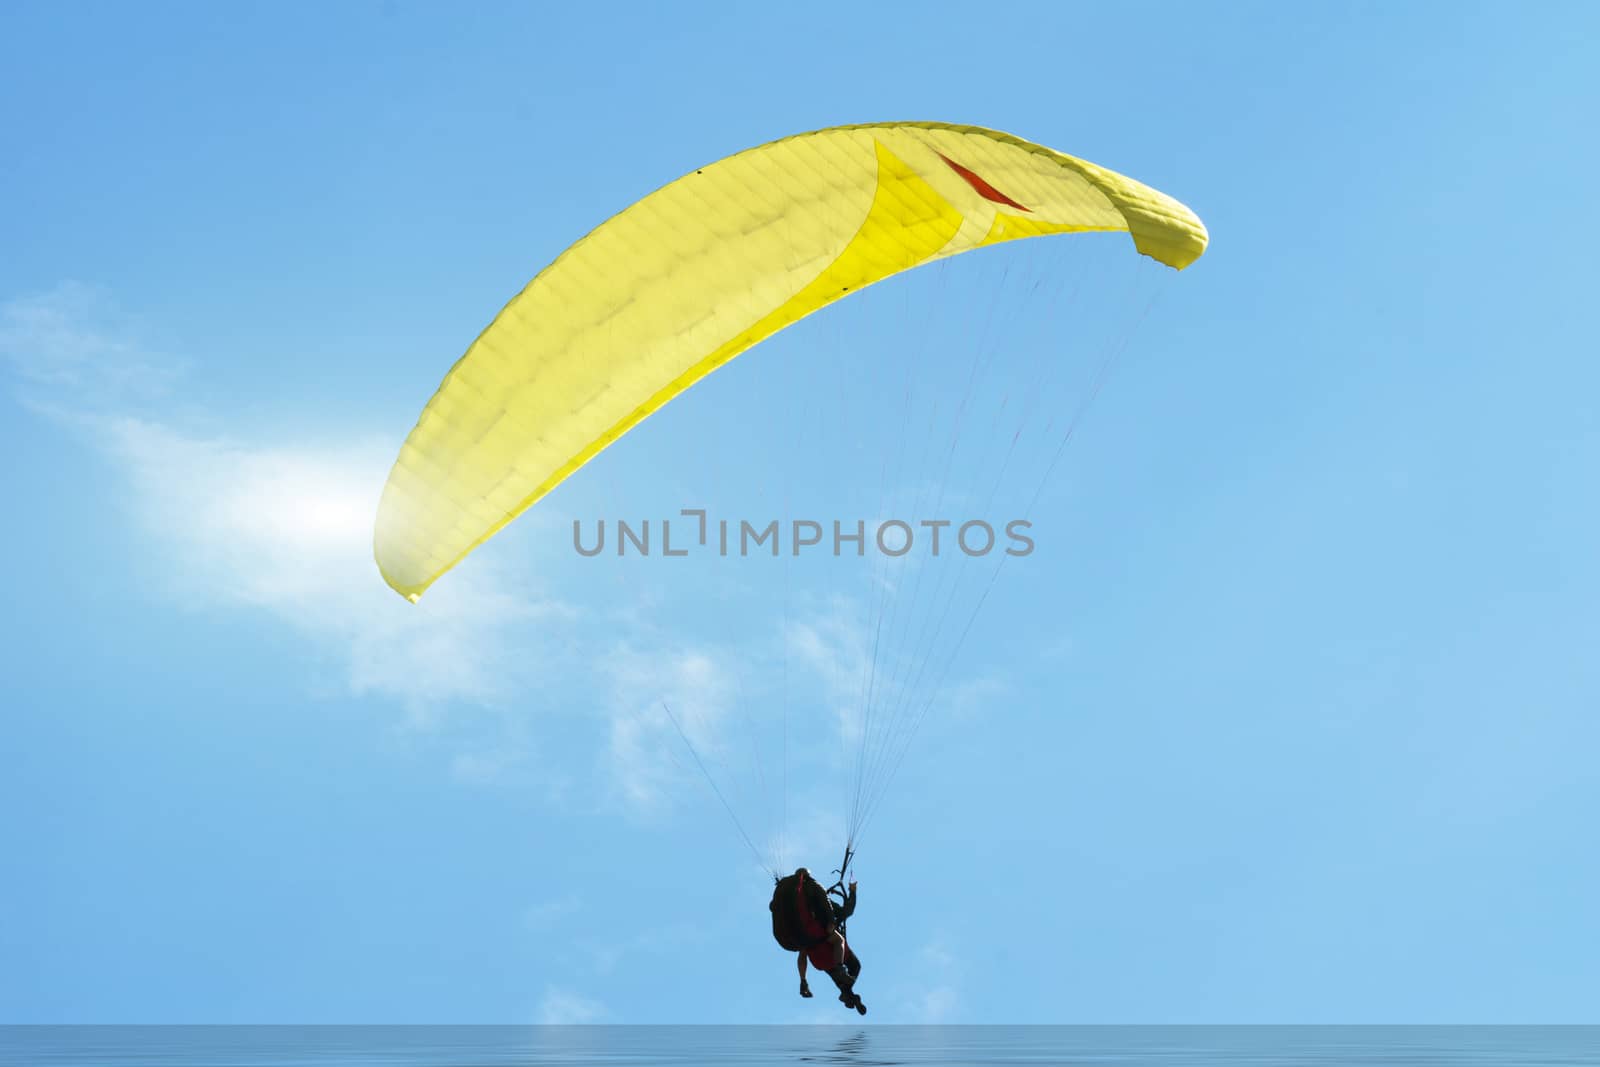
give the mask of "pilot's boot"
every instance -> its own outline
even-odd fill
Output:
[[[828,971],[828,975],[833,979],[840,990],[840,1001],[847,1007],[855,1010],[864,1015],[866,1011],[865,1005],[853,991],[854,979],[842,964]]]

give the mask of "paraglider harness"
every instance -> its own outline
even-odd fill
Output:
[[[815,891],[821,886],[812,879],[796,880],[793,875],[775,878],[774,896],[770,908],[773,919],[773,933],[780,946],[791,951],[804,951],[816,943],[814,936],[806,932],[806,916],[818,924],[832,923],[838,930],[841,936],[845,936],[845,914],[849,899],[846,881],[854,849],[847,847],[841,866],[833,871],[837,876],[836,881],[819,894]],[[814,887],[809,894],[806,890],[806,881]],[[820,910],[826,901],[826,911]]]

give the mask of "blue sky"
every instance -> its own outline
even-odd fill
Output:
[[[0,1022],[846,1021],[835,1003],[794,997],[792,963],[766,932],[765,878],[656,712],[672,702],[764,848],[785,825],[788,862],[836,863],[841,779],[827,756],[848,719],[872,584],[843,569],[577,559],[568,542],[572,517],[667,514],[700,500],[741,515],[797,506],[846,517],[915,499],[928,469],[906,467],[885,491],[867,471],[896,442],[895,373],[927,371],[907,410],[934,423],[975,350],[1003,353],[996,378],[1062,354],[1061,411],[1077,410],[1098,366],[1114,364],[1039,504],[1040,551],[998,579],[862,845],[857,943],[873,1021],[1594,1021],[1597,809],[1600,390],[1590,319],[1597,17],[1593,5],[1085,5],[616,8],[355,4],[252,7],[11,4],[0,17],[0,483],[10,584],[0,643],[8,690],[0,731]],[[996,250],[861,294],[740,359],[586,469],[413,607],[384,589],[368,553],[372,507],[399,442],[443,373],[508,296],[607,214],[695,166],[773,137],[828,125],[907,117],[996,126],[1131,174],[1194,206],[1214,236],[1208,256],[1179,277],[1140,264],[1121,243]],[[771,729],[781,707],[793,727],[792,782],[776,789]],[[984,434],[974,431],[969,496],[983,494]],[[1037,465],[1006,484],[1011,507],[1037,482]]]

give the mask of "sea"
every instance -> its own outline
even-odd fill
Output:
[[[1220,1065],[1339,1065],[1523,1067],[1600,1064],[1600,1026],[468,1026],[223,1026],[0,1026],[0,1063],[8,1067],[493,1067],[694,1065],[698,1067],[735,1067],[786,1064],[899,1065],[1073,1065],[1185,1067]]]

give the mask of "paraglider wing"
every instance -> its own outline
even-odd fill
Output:
[[[1208,236],[1199,219],[1182,204],[1129,178],[1008,135],[975,127],[907,123],[831,128],[770,143],[710,164],[642,198],[571,246],[511,300],[450,371],[410,432],[385,486],[375,529],[375,556],[386,582],[411,601],[485,540],[661,406],[749,347],[837,299],[918,264],[999,242],[1042,235],[1092,231],[1127,231],[1139,251],[1179,270],[1203,254]]]

